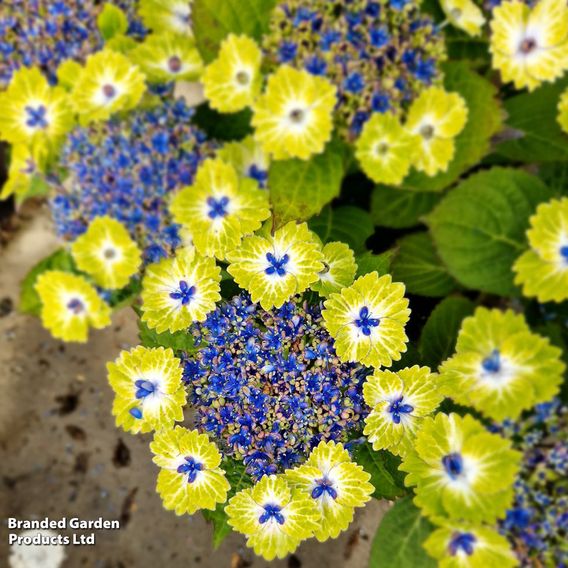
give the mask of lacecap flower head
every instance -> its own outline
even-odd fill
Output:
[[[396,372],[385,370],[376,370],[367,379],[363,388],[364,398],[371,411],[365,420],[364,434],[375,450],[385,449],[397,455],[406,453],[411,447],[416,434],[425,418],[433,413],[443,399],[437,387],[437,376],[433,375],[428,367],[413,366]]]
[[[452,25],[464,31],[471,36],[479,36],[486,21],[482,11],[472,0],[441,0],[440,4],[444,13]]]
[[[74,85],[71,95],[71,102],[75,111],[79,116],[81,123],[87,124],[93,121],[109,119],[115,112],[129,110],[137,106],[146,89],[144,74],[125,55],[106,49],[88,57],[86,62]]]
[[[335,352],[333,340],[322,325],[321,306],[295,298],[277,309],[265,310],[242,294],[219,305],[203,323],[193,325],[191,330],[198,353],[186,354],[184,379],[189,388],[189,402],[196,411],[196,424],[199,431],[214,435],[225,457],[243,461],[247,473],[256,479],[268,474],[280,473],[307,460],[312,450],[322,441],[332,441],[346,445],[359,431],[368,410],[363,401],[362,387],[369,370],[360,365],[340,362]]]
[[[409,303],[404,295],[405,287],[400,283],[393,283],[390,275],[378,276],[376,271],[357,278],[354,284],[338,293],[331,294],[324,304],[325,308],[322,313],[326,327],[334,340],[338,356],[343,361],[356,361],[372,367],[389,366],[401,357],[401,353],[405,352],[408,339],[405,333],[405,325],[410,316]]]
[[[58,236],[67,241],[73,241],[86,230],[92,220],[99,216],[107,215],[122,223],[143,251],[145,262],[153,262],[170,255],[182,244],[178,228],[169,214],[169,195],[192,183],[198,167],[202,160],[213,154],[213,145],[202,132],[190,124],[193,112],[184,101],[168,98],[161,104],[149,110],[137,110],[122,118],[117,117],[73,130],[61,153],[60,170],[68,173],[68,177],[50,177],[55,194],[50,203]]]
[[[202,78],[204,94],[212,108],[224,113],[230,113],[237,112],[252,105],[260,93],[262,86],[261,62],[262,58],[261,50],[254,40],[244,35],[238,36],[230,34],[222,43],[216,60],[207,66]]]
[[[33,155],[38,159],[57,149],[66,133],[72,128],[74,119],[69,109],[69,103],[67,93],[59,87],[50,87],[48,81],[38,68],[21,68],[14,75],[7,90],[0,94],[0,138],[13,144],[25,145],[33,150]]]
[[[139,13],[146,27],[158,33],[173,33],[193,37],[192,24],[192,6],[193,0],[139,0]]]
[[[474,315],[463,320],[456,346],[456,354],[440,366],[440,387],[445,394],[459,403],[472,406],[485,415],[494,419],[517,418],[522,411],[538,403],[548,401],[558,392],[565,366],[561,359],[561,349],[551,345],[549,340],[531,332],[522,315],[516,315],[511,311],[490,310],[478,307]]]
[[[322,296],[328,296],[333,293],[338,292],[343,288],[352,285],[357,268],[354,254],[350,247],[344,243],[340,242],[331,242],[324,245],[322,249],[323,261],[324,268],[319,274],[319,280],[311,285],[311,289],[318,292]]]
[[[348,528],[353,519],[355,508],[364,506],[370,499],[375,489],[369,481],[371,476],[360,466],[353,462],[347,451],[342,444],[322,441],[312,452],[306,463],[296,468],[287,470],[285,474],[285,478],[291,486],[301,491],[316,502],[322,516],[315,531],[314,535],[321,543],[330,538],[336,538],[340,533]]]
[[[229,502],[225,509],[230,527],[247,536],[247,546],[253,548],[255,553],[269,562],[276,557],[281,558],[295,551],[301,541],[311,537],[318,526],[320,514],[315,500],[299,490],[293,490],[284,478],[272,475],[263,477],[254,487],[240,490]]]
[[[239,247],[226,256],[229,263],[228,271],[239,285],[250,293],[253,302],[259,302],[263,308],[267,310],[273,307],[279,308],[294,295],[304,292],[310,285],[318,280],[318,275],[324,268],[321,248],[317,238],[308,228],[306,223],[298,224],[291,222],[276,230],[273,236],[262,236],[256,235],[245,237]]]
[[[153,461],[160,469],[157,485],[157,490],[166,509],[175,511],[176,515],[193,514],[199,509],[215,510],[217,504],[226,502],[230,486],[224,470],[220,468],[221,456],[214,443],[204,434],[189,430],[177,425],[174,429],[165,429],[156,433],[150,448],[154,455]]]
[[[142,284],[142,319],[151,329],[155,329],[159,333],[166,331],[175,332],[189,327],[192,322],[203,321],[208,313],[215,309],[215,303],[220,300],[220,269],[213,258],[202,257],[191,248],[184,248],[179,250],[174,258],[169,258],[148,266]]]
[[[94,287],[82,277],[61,271],[53,270],[44,272],[37,279],[35,287],[42,303],[41,314],[42,323],[51,333],[56,338],[71,342],[87,342],[89,328],[102,329],[110,324],[110,308],[99,296]]]
[[[125,287],[129,282],[131,277],[137,273],[141,263],[141,252],[123,225],[119,222],[107,216],[102,216],[93,220],[87,231],[72,244],[72,252],[73,258],[79,270],[89,274],[98,285],[106,289],[116,289]]]
[[[186,402],[185,390],[182,381],[182,370],[179,359],[175,358],[172,349],[150,348],[139,346],[129,351],[122,351],[118,359],[107,364],[109,383],[115,394],[112,412],[116,419],[116,425],[127,431],[134,433],[173,428],[174,423],[183,420],[183,407]]]
[[[428,176],[433,176],[440,172],[446,171],[454,156],[455,150],[455,137],[463,130],[467,121],[468,111],[464,100],[459,94],[446,92],[442,87],[430,87],[421,93],[410,107],[405,127],[416,136],[419,141],[412,163],[420,171],[424,171]]]
[[[262,188],[266,188],[268,180],[268,172],[270,164],[270,157],[263,150],[260,144],[256,142],[253,136],[251,135],[238,142],[230,142],[225,144],[218,150],[217,155],[224,162],[231,165],[236,169],[240,176],[252,178],[257,181]]]
[[[443,39],[432,19],[420,12],[418,0],[406,0],[387,2],[355,0],[343,4],[326,0],[287,0],[279,3],[273,11],[270,23],[270,33],[266,35],[263,42],[268,68],[272,71],[280,65],[288,65],[329,81],[336,87],[338,94],[335,113],[340,133],[351,142],[358,137],[365,122],[376,112],[403,116],[408,105],[426,86],[442,81],[438,63],[446,57]]]
[[[564,0],[540,0],[532,7],[519,0],[507,0],[494,9],[491,24],[491,36],[490,49],[493,67],[501,72],[503,82],[513,82],[516,88],[533,90],[545,81],[553,81],[560,77],[568,68],[568,6]]]
[[[415,502],[425,515],[437,519],[467,520],[473,522],[492,522],[503,516],[513,497],[513,482],[519,466],[520,454],[511,449],[511,443],[497,435],[487,432],[484,426],[469,415],[462,417],[453,413],[449,415],[439,413],[434,417],[425,418],[416,436],[413,449],[403,456],[403,461],[399,469],[408,473],[405,484],[415,487]]]
[[[568,299],[568,198],[561,198],[540,204],[535,213],[530,219],[530,227],[527,233],[530,249],[521,255],[513,266],[516,284],[522,286],[523,295],[537,298],[539,302],[561,302]]]
[[[399,185],[410,171],[412,160],[417,154],[420,148],[419,139],[414,136],[401,125],[399,118],[391,114],[385,114],[375,113],[366,123],[361,134],[356,143],[356,156],[365,174],[374,182],[392,185]]]
[[[97,25],[97,19],[106,4],[92,0],[3,0],[0,18],[0,36],[2,40],[0,51],[0,90],[6,88],[14,72],[23,67],[40,67],[52,85],[57,82],[57,71],[61,64],[67,60],[73,60],[82,63],[86,56],[102,48],[103,39]],[[112,5],[122,10],[128,21],[128,35],[139,37],[144,34],[144,30],[135,13],[136,2],[129,0],[113,0]]]
[[[446,521],[432,532],[426,540],[423,545],[430,556],[437,560],[440,568],[512,568],[519,565],[518,560],[514,554],[506,538],[500,534],[492,527],[461,522]]]
[[[145,41],[128,54],[129,58],[139,66],[149,82],[154,83],[167,83],[180,80],[195,81],[199,78],[203,69],[203,63],[193,39],[185,35],[170,33],[162,33],[160,34],[150,34]]]
[[[287,65],[282,65],[268,79],[266,90],[254,104],[252,123],[255,130],[254,137],[262,146],[265,152],[278,161],[292,158],[309,159],[312,155],[321,153],[331,137],[333,126],[333,112],[337,99],[337,89],[325,78],[312,75],[306,71],[299,71]]]
[[[239,246],[244,235],[251,234],[261,227],[262,222],[270,216],[267,192],[260,189],[256,181],[249,178],[239,178],[236,170],[230,165],[218,159],[205,160],[198,170],[193,185],[182,190],[175,196],[170,207],[174,220],[185,228],[192,237],[192,241],[198,252],[205,256],[215,256],[222,260],[231,251]]]

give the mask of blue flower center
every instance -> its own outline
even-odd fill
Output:
[[[565,245],[560,248],[560,254],[568,264],[568,245]]]
[[[263,187],[268,178],[268,172],[262,169],[255,164],[252,164],[249,168],[248,172],[248,176],[254,179]]]
[[[286,275],[286,271],[285,267],[289,260],[289,255],[285,254],[279,258],[271,253],[267,253],[266,258],[269,264],[269,266],[265,269],[265,273],[269,275],[277,274],[278,276],[282,276]]]
[[[207,202],[210,208],[208,214],[211,219],[215,219],[219,217],[224,217],[228,214],[227,207],[229,203],[229,197],[224,196],[218,199],[214,197],[208,197]]]
[[[185,457],[185,463],[181,464],[177,469],[177,472],[183,474],[188,474],[188,483],[193,483],[196,479],[199,472],[204,470],[204,465],[201,463],[196,461],[192,456],[187,456],[189,457]]]
[[[409,404],[404,404],[403,401],[404,397],[402,396],[390,404],[388,411],[392,414],[392,419],[395,424],[399,424],[401,421],[401,415],[411,413],[415,408]]]
[[[114,86],[110,84],[105,84],[102,88],[103,93],[104,95],[107,99],[111,99],[115,97],[116,95],[116,90]]]
[[[317,499],[321,497],[325,494],[328,494],[331,498],[336,499],[337,497],[337,491],[333,487],[333,483],[327,478],[325,477],[316,481],[317,486],[313,489],[311,494],[312,498]]]
[[[40,105],[36,107],[26,106],[25,109],[27,113],[27,119],[26,123],[29,127],[34,128],[39,128],[44,129],[48,127],[48,123],[46,119],[47,110],[44,105]]]
[[[463,533],[455,532],[449,544],[449,551],[452,556],[455,556],[460,550],[464,552],[468,555],[473,554],[474,550],[474,546],[476,539],[474,535],[470,533]]]
[[[277,505],[268,504],[264,506],[264,511],[259,518],[259,523],[264,524],[272,519],[276,520],[278,524],[283,525],[285,521],[284,517],[281,513],[281,507]]]
[[[156,386],[151,382],[147,380],[141,379],[134,382],[137,389],[135,395],[137,399],[141,399],[145,398],[156,391]]]
[[[442,463],[446,472],[450,477],[450,478],[455,480],[462,474],[463,470],[463,459],[459,453],[452,453],[447,455],[442,458]]]
[[[74,298],[69,301],[66,307],[76,315],[78,315],[85,310],[85,306],[81,300]]]
[[[184,306],[189,304],[195,294],[196,290],[196,286],[189,286],[187,282],[183,280],[180,280],[178,290],[170,293],[170,297],[175,300],[180,300],[182,305]]]
[[[136,407],[131,409],[130,408],[129,413],[136,419],[142,419],[143,414],[141,409]]]
[[[491,354],[482,361],[482,367],[486,372],[495,374],[499,372],[501,368],[501,364],[500,353],[498,349],[494,349]]]
[[[370,312],[368,307],[364,306],[359,313],[359,318],[355,320],[355,325],[361,329],[362,333],[366,336],[371,336],[371,328],[379,326],[380,321],[379,319],[370,317]]]

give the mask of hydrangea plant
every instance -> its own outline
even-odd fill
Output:
[[[233,529],[256,554],[269,561],[294,552],[302,541],[336,539],[371,498],[394,500],[375,536],[369,561],[372,568],[433,565],[451,567],[562,566],[566,564],[566,365],[568,334],[568,8],[565,0],[440,1],[439,5],[408,0],[143,0],[137,2],[83,3],[31,1],[29,17],[21,17],[21,2],[9,1],[0,19],[0,138],[9,146],[10,162],[2,198],[46,198],[62,247],[34,268],[22,284],[21,310],[38,316],[56,339],[86,342],[90,331],[110,325],[113,310],[131,305],[139,322],[140,343],[108,363],[108,382],[115,396],[112,411],[118,429],[147,436],[163,507],[180,515],[203,514],[212,525],[215,546]]]

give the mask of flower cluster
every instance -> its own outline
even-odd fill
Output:
[[[515,447],[523,453],[520,472],[514,485],[514,504],[507,512],[506,518],[499,523],[501,533],[508,538],[521,562],[521,566],[564,566],[568,561],[568,552],[564,547],[566,531],[568,530],[568,429],[568,408],[555,399],[551,402],[538,405],[528,417],[517,422],[508,421],[493,428],[503,435],[513,439]]]
[[[314,75],[329,78],[339,91],[337,116],[341,132],[349,139],[355,139],[372,113],[391,112],[399,116],[424,88],[441,80],[439,64],[445,57],[444,43],[433,21],[419,11],[419,3],[412,0],[399,0],[388,2],[356,0],[347,3],[327,0],[287,0],[278,4],[272,15],[269,33],[264,40],[263,46],[268,64],[272,69],[281,63],[305,70]]]
[[[149,110],[136,111],[124,118],[116,118],[72,131],[62,152],[60,167],[69,174],[67,178],[54,179],[55,195],[50,202],[58,236],[72,242],[86,230],[91,220],[102,215],[107,215],[123,223],[131,235],[144,251],[145,261],[154,261],[167,255],[181,244],[178,227],[172,222],[167,203],[170,194],[191,183],[201,161],[212,153],[213,146],[200,131],[190,124],[192,110],[181,100],[167,99],[163,104]]]
[[[197,410],[197,428],[215,437],[225,455],[244,461],[248,472],[256,478],[281,471],[304,461],[311,450],[322,440],[347,443],[351,431],[356,431],[368,410],[363,400],[362,389],[368,370],[360,365],[340,362],[336,354],[333,340],[322,325],[321,307],[293,299],[277,309],[265,310],[251,302],[249,295],[242,294],[224,303],[208,316],[204,323],[192,326],[196,345],[203,345],[199,352],[186,358],[184,380],[189,386],[189,401]]]
[[[518,258],[512,269],[516,274],[515,283],[522,286],[523,294],[528,297],[536,297],[539,302],[561,302],[568,299],[568,198],[552,200],[539,205],[535,213],[530,219],[530,229],[526,232],[530,248]]]
[[[102,47],[103,39],[97,27],[97,18],[104,4],[93,0],[3,0],[0,18],[0,90],[8,85],[14,72],[21,67],[37,66],[44,72],[52,83],[57,82],[57,70],[60,64],[67,60],[83,62],[89,54],[94,53]],[[113,0],[112,4],[122,9],[129,16],[129,34],[140,36],[144,34],[144,28],[136,18],[135,12],[136,2],[132,0]]]

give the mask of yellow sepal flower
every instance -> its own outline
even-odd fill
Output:
[[[170,32],[193,37],[191,17],[193,0],[140,0],[139,9],[139,13],[145,26],[157,33]]]
[[[321,153],[331,137],[333,126],[333,112],[337,98],[337,90],[327,79],[312,75],[306,71],[299,71],[285,64],[269,77],[266,90],[254,105],[252,123],[255,130],[255,138],[263,147],[264,151],[278,161],[292,158],[309,159],[312,155]]]
[[[456,27],[462,30],[471,36],[477,36],[481,34],[482,28],[486,21],[482,11],[472,0],[440,0],[441,7],[449,21]]]
[[[137,273],[141,263],[141,252],[137,245],[130,236],[127,230],[120,222],[107,216],[95,218],[90,224],[86,232],[75,240],[72,246],[72,254],[78,268],[91,276],[98,285],[107,289],[117,289],[125,287],[129,282],[131,277]]]
[[[154,455],[153,462],[161,468],[158,476],[157,491],[162,499],[164,507],[168,510],[173,510],[177,515],[192,514],[201,509],[215,510],[217,505],[226,501],[230,485],[225,475],[225,471],[220,468],[221,455],[215,444],[208,439],[206,435],[177,426],[173,429],[169,429],[156,433],[150,448]]]
[[[260,93],[262,86],[262,75],[260,69],[262,58],[262,52],[254,40],[246,36],[237,36],[231,33],[222,43],[216,60],[206,67],[202,79],[204,94],[212,108],[224,113],[234,113],[252,105]]]
[[[55,270],[43,272],[36,281],[35,288],[42,302],[41,315],[42,323],[52,334],[56,338],[71,342],[87,342],[89,327],[101,329],[111,324],[110,316],[111,312],[110,308],[99,296],[93,286],[80,276]]]
[[[568,6],[564,0],[541,0],[532,8],[527,4],[519,0],[507,0],[494,9],[491,24],[491,36],[490,49],[493,67],[501,72],[503,82],[513,82],[516,88],[533,90],[544,82],[557,80],[568,68]]]
[[[172,429],[175,422],[183,421],[183,407],[186,403],[186,395],[183,383],[181,361],[175,357],[173,351],[162,347],[152,348],[139,346],[129,351],[123,351],[115,362],[108,362],[107,367],[109,383],[115,394],[112,412],[116,419],[116,425],[131,433],[148,432],[153,430]]]

